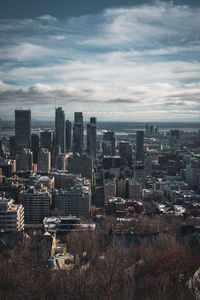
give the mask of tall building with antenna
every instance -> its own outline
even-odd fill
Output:
[[[74,114],[74,118],[73,135],[73,152],[81,154],[83,151],[83,134],[84,130],[83,123],[83,117],[82,112],[75,112]]]
[[[55,122],[55,145],[61,147],[61,152],[64,153],[66,152],[66,135],[65,118],[65,114],[63,110],[62,111],[62,107],[58,107],[57,109],[56,107]]]
[[[31,148],[31,110],[15,110],[15,142],[16,152],[19,152],[21,149],[26,148]]]
[[[95,117],[91,117],[90,119],[90,123],[88,124],[87,125],[87,153],[92,156],[95,157],[97,149],[96,132],[96,119]]]

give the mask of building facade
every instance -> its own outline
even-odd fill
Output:
[[[61,152],[64,153],[66,152],[66,135],[65,118],[65,114],[63,110],[62,111],[62,107],[58,107],[56,110],[55,123],[55,145],[57,145],[61,147]]]
[[[16,152],[17,152],[24,148],[31,148],[31,111],[29,110],[15,110],[15,142]]]

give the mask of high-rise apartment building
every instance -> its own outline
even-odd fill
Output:
[[[56,156],[55,163],[55,168],[58,170],[65,170],[67,169],[68,161],[68,154],[60,153],[59,152]]]
[[[84,154],[83,155],[75,154],[74,155],[68,158],[68,169],[69,173],[76,174],[81,174],[81,177],[89,179],[92,181],[93,177],[93,159],[92,157],[88,157],[88,155]]]
[[[63,190],[71,188],[73,185],[75,180],[79,178],[78,175],[66,173],[62,172],[62,173],[57,172],[59,173],[55,173],[55,188],[58,189],[63,189]]]
[[[49,171],[51,167],[51,153],[47,150],[49,149],[41,148],[38,154],[38,171],[45,172],[49,172]]]
[[[61,215],[66,215],[64,216],[70,215],[80,217],[86,217],[86,218],[90,216],[91,204],[91,194],[89,190],[89,188],[85,187],[78,186],[74,186],[67,190],[59,190],[57,194],[55,196],[55,208],[59,211]]]
[[[21,192],[21,196],[22,202],[24,209],[24,216],[25,224],[42,224],[44,218],[50,216],[50,208],[51,196],[50,192],[47,191],[47,189],[43,190],[37,190],[33,187],[32,186],[29,190],[23,191]]]
[[[22,205],[20,204],[14,204],[14,199],[0,198],[0,231],[10,232],[17,231],[23,231],[24,229],[24,209]]]
[[[72,129],[71,122],[68,120],[66,120],[66,151],[69,152],[72,150],[72,137],[71,133]]]
[[[144,131],[137,131],[136,134],[136,161],[144,162]]]
[[[97,148],[96,133],[96,119],[97,118],[94,117],[90,118],[90,122],[91,123],[87,124],[87,150],[88,154],[93,156],[94,158],[96,155]]]
[[[29,110],[15,110],[15,142],[16,152],[17,152],[24,148],[31,148],[31,111]]]
[[[141,192],[142,190],[141,185],[140,183],[136,181],[133,178],[128,180],[128,199],[132,200],[136,200],[137,201],[141,200]]]
[[[75,112],[74,114],[74,118],[73,135],[73,152],[76,153],[82,154],[83,150],[83,134],[84,130],[83,123],[83,117],[82,112]]]
[[[116,182],[114,180],[106,179],[108,180],[104,180],[104,197],[105,203],[107,203],[111,197],[115,197],[116,195],[117,190],[116,189]]]
[[[66,135],[65,118],[65,114],[61,107],[59,107],[56,109],[55,124],[55,145],[57,145],[61,147],[61,152],[64,153],[66,152]]]

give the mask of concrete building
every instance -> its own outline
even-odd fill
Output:
[[[97,118],[93,117],[91,119],[90,117],[90,122],[91,123],[87,124],[87,153],[92,156],[94,157],[96,156],[97,148],[96,130],[96,119]]]
[[[61,152],[64,153],[66,152],[66,135],[65,118],[65,114],[63,110],[62,111],[62,107],[58,107],[57,109],[56,107],[55,125],[55,145],[57,145],[61,147]]]
[[[90,216],[91,204],[91,194],[89,190],[89,187],[78,186],[74,186],[67,190],[59,190],[57,194],[56,192],[55,199],[55,207],[61,215],[65,215],[66,216],[70,215],[79,217],[83,217],[87,218]]]
[[[67,154],[62,153],[58,153],[56,157],[55,166],[56,169],[59,170],[66,170],[68,166],[68,159],[69,155]]]
[[[90,179],[92,182],[93,176],[93,159],[92,157],[88,157],[88,155],[84,154],[83,155],[75,154],[74,155],[69,157],[68,160],[68,172],[74,174],[82,174],[80,175],[84,178]]]
[[[200,159],[192,159],[190,165],[187,165],[186,168],[186,181],[190,187],[190,188],[194,189],[198,189],[200,185],[200,181],[199,183],[200,177]]]
[[[24,229],[24,209],[22,205],[20,204],[14,204],[14,200],[12,199],[0,198],[0,231],[10,232],[17,231],[23,231]]]
[[[116,196],[116,182],[109,179],[108,180],[104,180],[104,197],[105,203],[107,203],[109,199]]]
[[[30,149],[26,148],[22,148],[18,153],[16,157],[16,167],[17,171],[25,171],[32,170],[33,160],[33,154]]]
[[[71,152],[72,148],[72,133],[71,135],[72,131],[72,125],[70,121],[68,120],[66,120],[66,150],[67,152]]]
[[[7,176],[5,177],[10,177],[14,171],[15,173],[16,171],[16,160],[6,159],[4,161],[0,161],[0,167],[2,170],[2,175]]]
[[[55,176],[51,176],[51,179],[49,176],[33,175],[31,176],[29,176],[29,184],[30,186],[34,186],[37,188],[35,189],[40,189],[44,187],[47,187],[49,189],[54,189]]]
[[[55,178],[55,188],[57,189],[61,189],[65,190],[71,188],[73,186],[74,182],[74,180],[78,179],[78,175],[61,172],[63,173],[61,173],[58,172],[54,174]]]
[[[45,218],[44,221],[44,228],[46,232],[53,233],[58,233],[75,232],[84,231],[90,229],[88,230],[93,230],[96,228],[96,224],[92,223],[82,223],[80,218],[79,218],[75,216],[58,216],[60,217],[55,217]]]
[[[126,199],[127,197],[127,180],[122,178],[118,180],[117,181],[117,197],[120,197]]]
[[[143,183],[145,178],[145,171],[144,164],[140,163],[136,163],[138,164],[135,164],[134,169],[134,179],[139,182]]]
[[[141,199],[142,193],[141,195],[142,190],[141,188],[141,184],[133,179],[129,179],[128,182],[128,199],[133,200],[140,201]]]
[[[105,203],[104,196],[104,186],[95,186],[95,190],[93,200],[93,205],[94,205],[99,208],[103,208]]]
[[[120,156],[122,160],[127,160],[130,164],[132,161],[132,149],[130,144],[128,143],[130,142],[121,141],[123,142],[119,142],[119,148]]]
[[[49,217],[50,215],[51,194],[51,193],[47,191],[47,189],[40,190],[36,190],[33,186],[29,190],[23,191],[22,191],[20,197],[21,195],[22,202],[24,209],[24,216],[25,224],[42,224],[45,217]]]
[[[136,161],[142,162],[143,164],[144,160],[144,131],[137,131],[136,134]]]
[[[29,110],[15,110],[15,141],[16,153],[22,149],[25,148],[31,148],[31,111]]]
[[[38,171],[45,172],[49,172],[51,168],[51,153],[47,150],[49,149],[41,148],[38,155]]]
[[[171,149],[175,148],[179,148],[180,146],[181,137],[181,133],[180,130],[176,130],[174,129],[175,130],[170,130],[170,134],[169,141],[170,147]]]
[[[103,162],[104,178],[107,179],[111,177],[109,176],[113,176],[117,178],[120,176],[120,168],[121,160],[120,156],[104,156],[103,158]]]

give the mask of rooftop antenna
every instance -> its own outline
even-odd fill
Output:
[[[55,98],[55,111],[56,109],[56,96]]]

